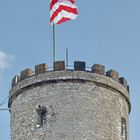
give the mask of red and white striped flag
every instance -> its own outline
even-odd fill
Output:
[[[73,20],[77,18],[78,14],[77,7],[75,5],[75,0],[50,0],[50,21],[51,25],[54,24],[59,24],[66,21],[71,20]]]

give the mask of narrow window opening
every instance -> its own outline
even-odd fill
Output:
[[[39,105],[38,105],[36,110],[37,114],[37,120],[36,127],[39,128],[43,125],[46,115],[47,110],[46,107]]]
[[[121,134],[122,140],[127,140],[127,126],[125,118],[122,118],[121,121]]]

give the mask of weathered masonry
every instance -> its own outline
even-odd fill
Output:
[[[129,128],[129,115],[131,108],[129,96],[129,87],[124,77],[119,78],[119,73],[113,70],[105,71],[105,67],[101,65],[97,64],[93,65],[90,71],[86,69],[86,63],[78,61],[74,62],[74,68],[70,70],[65,68],[65,61],[59,61],[54,63],[54,67],[53,70],[49,71],[46,64],[40,64],[35,66],[35,71],[30,69],[26,69],[21,72],[20,76],[15,76],[12,81],[12,88],[10,92],[9,103],[9,108],[11,108],[11,140],[129,140],[129,136],[128,132]]]

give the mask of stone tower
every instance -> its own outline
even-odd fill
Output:
[[[128,87],[127,82],[123,77],[119,78],[119,73],[113,70],[110,70],[105,73],[105,67],[98,64],[94,64],[91,69],[87,71],[85,62],[75,61],[73,69],[65,69],[65,61],[58,61],[54,63],[54,67],[51,71],[47,69],[47,65],[45,64],[35,65],[35,72],[30,69],[26,69],[21,72],[20,76],[15,76],[12,81],[12,88],[10,92],[9,103],[9,108],[11,108],[11,140],[129,140],[129,132],[128,119],[131,108],[129,97],[129,85]]]

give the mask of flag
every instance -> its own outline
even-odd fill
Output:
[[[50,21],[51,25],[54,24],[59,24],[66,21],[71,20],[72,20],[76,19],[78,15],[78,11],[76,6],[75,5],[75,0],[50,0]]]

